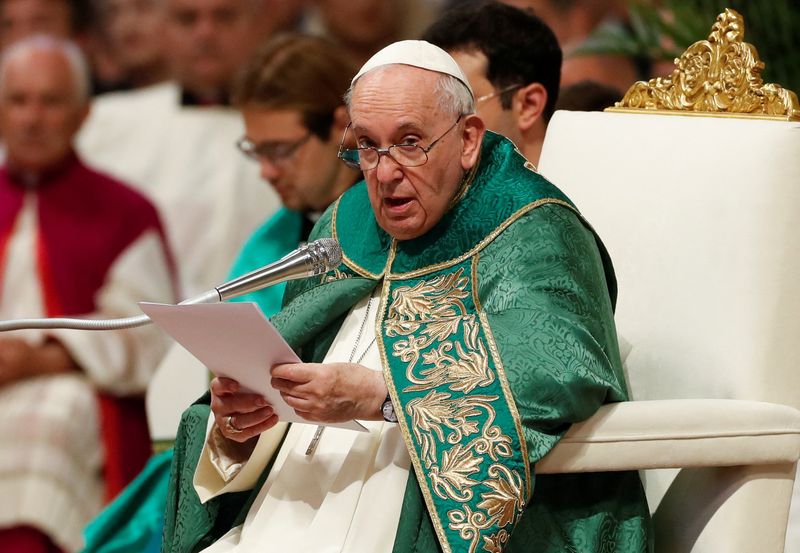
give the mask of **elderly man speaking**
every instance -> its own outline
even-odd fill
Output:
[[[354,78],[348,98],[355,150],[340,150],[340,158],[361,168],[365,180],[348,191],[319,219],[311,238],[330,236],[341,242],[344,262],[331,274],[293,283],[273,323],[307,363],[265,367],[265,375],[302,418],[323,424],[358,419],[369,432],[282,423],[262,397],[244,392],[234,380],[214,379],[208,396],[186,411],[178,439],[168,504],[164,551],[249,552],[253,551],[352,552],[641,552],[651,548],[647,507],[636,472],[535,476],[535,466],[574,422],[588,418],[603,403],[627,399],[612,316],[615,288],[611,265],[599,240],[564,194],[537,174],[508,139],[488,132],[473,111],[473,97],[462,71],[443,50],[419,40],[392,44],[371,58]]]

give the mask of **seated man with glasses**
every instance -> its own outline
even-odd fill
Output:
[[[247,392],[231,379],[214,378],[210,393],[185,411],[176,445],[163,551],[245,552],[254,551],[409,553],[414,552],[646,552],[650,546],[648,510],[637,472],[536,476],[536,463],[551,450],[573,423],[590,417],[603,403],[627,399],[613,320],[616,281],[604,247],[569,199],[534,171],[509,140],[485,130],[466,77],[449,54],[422,40],[391,44],[373,56],[354,77],[346,98],[352,124],[344,135],[357,147],[340,146],[339,157],[363,170],[364,180],[346,191],[318,220],[310,238],[333,237],[342,245],[342,264],[330,273],[289,283],[282,310],[271,320],[304,362],[264,367],[264,375],[308,425],[281,422],[263,397]],[[362,422],[365,432],[321,425],[355,420]]]
[[[538,165],[547,124],[554,111],[558,95],[562,60],[562,53],[553,31],[539,18],[531,13],[499,2],[466,3],[453,7],[427,29],[423,36],[425,40],[441,47],[453,56],[465,73],[476,95],[476,110],[488,129],[501,134],[510,139],[531,163]]]
[[[361,177],[361,172],[340,164],[336,157],[339,141],[350,120],[342,98],[349,84],[349,77],[355,69],[344,50],[326,39],[296,34],[285,34],[267,42],[245,68],[234,89],[234,103],[242,111],[246,134],[237,143],[238,150],[259,164],[261,177],[279,194],[283,207],[250,236],[236,260],[230,276],[239,276],[281,257],[306,242],[315,222],[330,204]],[[285,285],[280,283],[244,296],[237,301],[256,301],[267,316],[271,316],[280,309]]]

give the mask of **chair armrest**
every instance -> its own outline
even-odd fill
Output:
[[[536,465],[536,474],[694,467],[706,467],[793,463],[800,459],[800,411],[787,405],[751,401],[710,399],[681,399],[672,400],[634,401],[604,405],[588,420],[573,425],[555,448]]]

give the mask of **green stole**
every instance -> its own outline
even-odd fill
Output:
[[[531,497],[533,484],[525,436],[492,331],[482,309],[475,281],[481,251],[518,219],[542,205],[558,205],[575,213],[574,207],[560,191],[536,173],[509,140],[488,132],[482,146],[480,163],[467,176],[451,209],[431,231],[415,240],[395,241],[376,224],[363,181],[349,190],[322,216],[311,237],[334,236],[343,248],[343,264],[330,274],[289,283],[282,311],[273,318],[274,325],[305,361],[322,360],[349,309],[382,281],[378,341],[384,374],[414,468],[403,510],[418,485],[440,548],[445,551],[503,550]],[[177,513],[177,518],[167,517],[164,551],[187,551],[191,542],[201,547],[213,541],[231,525],[242,521],[259,487],[249,496],[218,498],[201,507],[192,497],[191,478],[203,440],[207,407],[197,405],[186,412],[182,428],[200,433],[200,438],[179,435],[170,496],[167,511]],[[613,273],[604,250],[598,241],[613,302],[615,294]],[[399,534],[395,549],[403,549]]]

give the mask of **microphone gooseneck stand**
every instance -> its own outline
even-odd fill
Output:
[[[181,302],[180,305],[219,303],[281,282],[322,274],[338,266],[342,256],[341,249],[337,241],[331,238],[322,238],[297,249],[277,261]],[[110,319],[55,318],[40,318],[0,321],[0,332],[25,329],[67,329],[100,331],[125,329],[143,326],[152,322],[146,314],[122,318]]]

